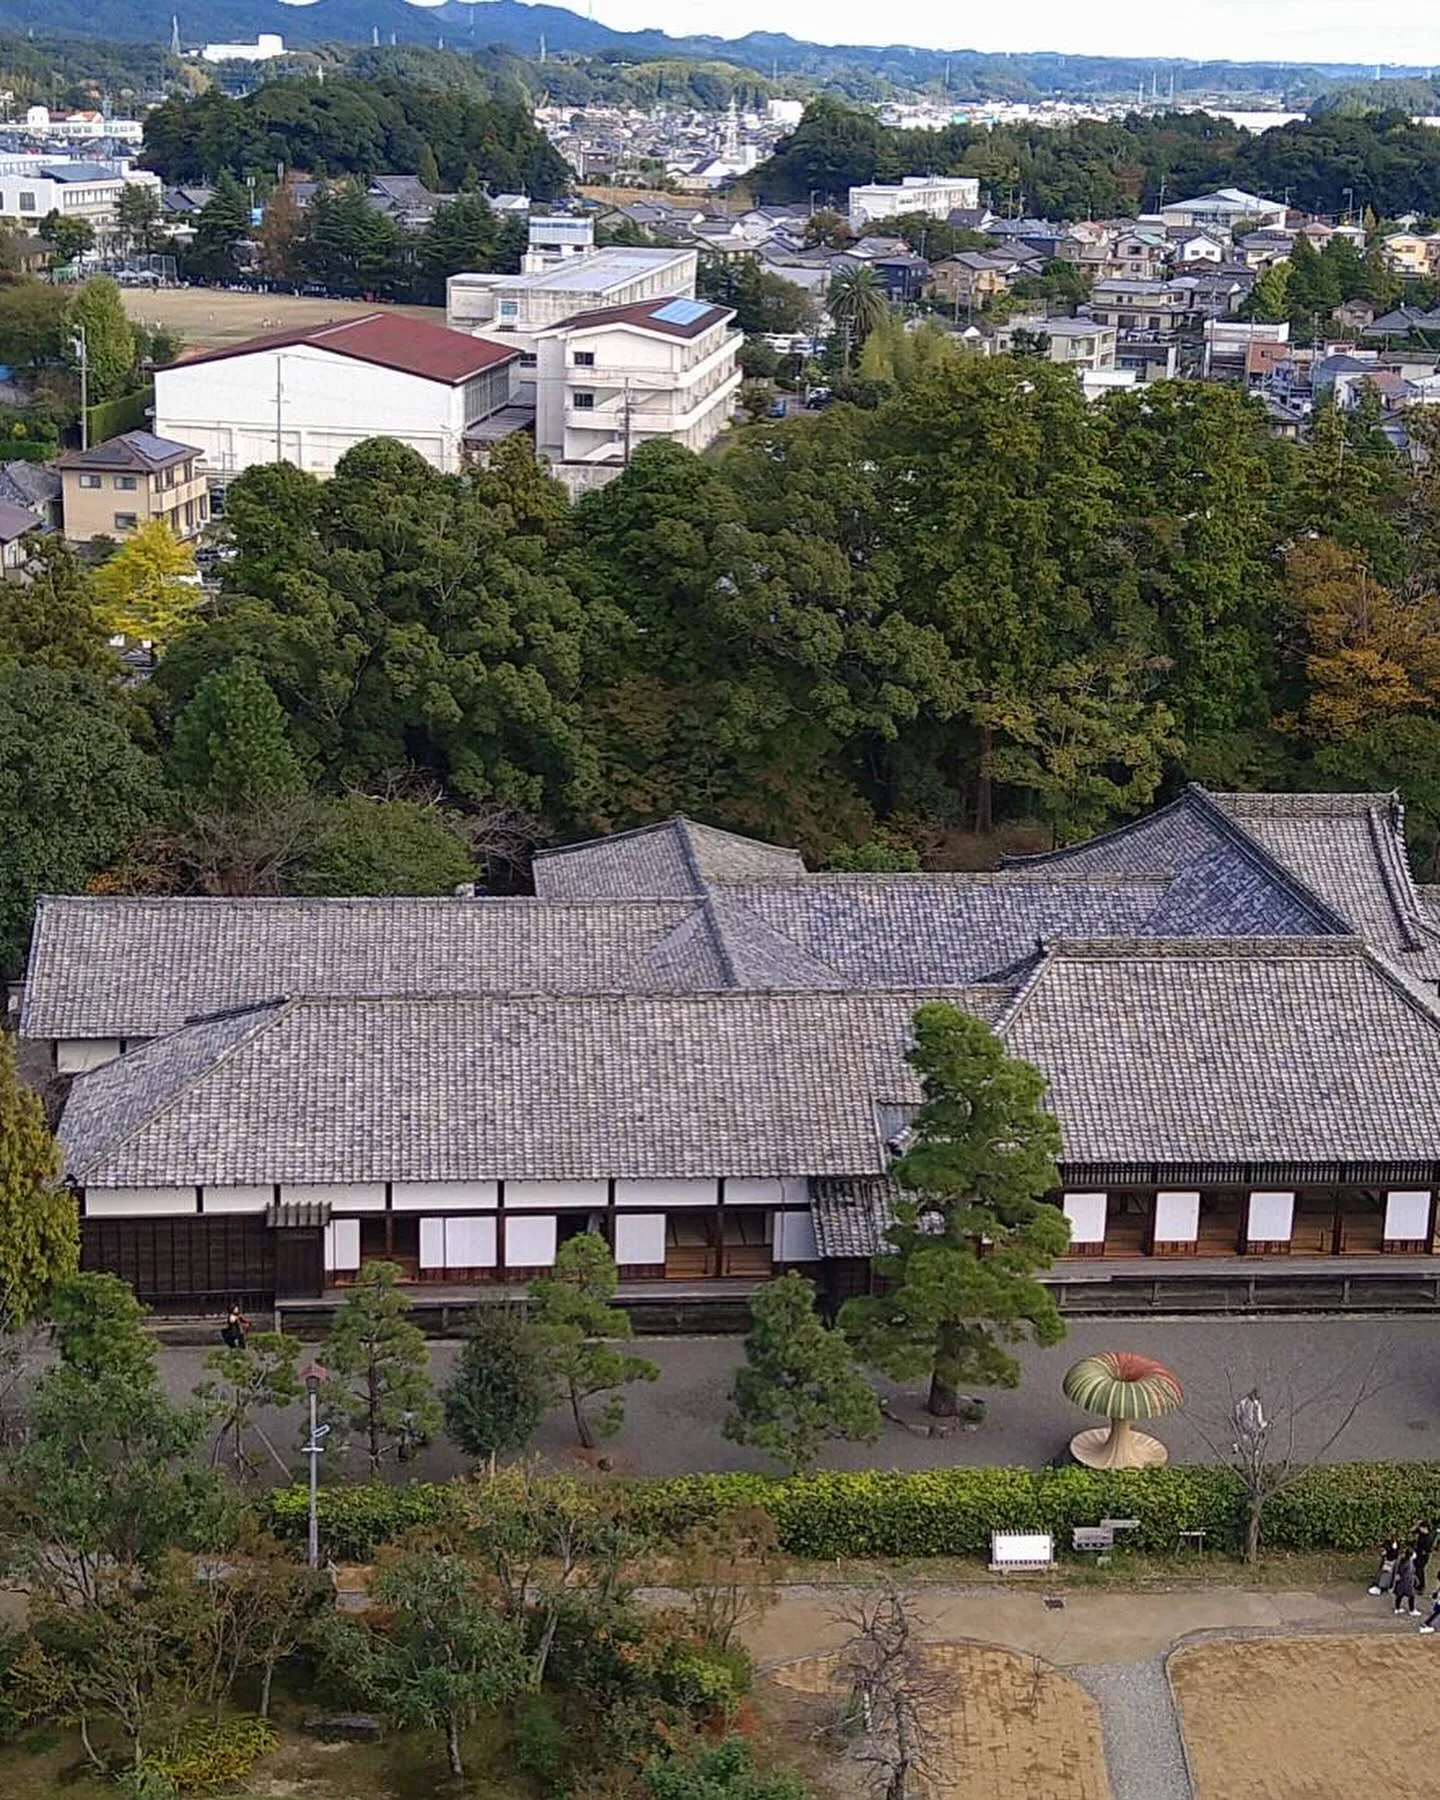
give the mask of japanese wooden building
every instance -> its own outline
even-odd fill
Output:
[[[1045,1073],[1064,1144],[1057,1201],[1071,1222],[1070,1262],[1208,1264],[1217,1258],[1429,1257],[1435,1248],[1440,1159],[1440,926],[1406,862],[1399,805],[1388,795],[1226,796],[1191,788],[1165,809],[1091,842],[982,874],[812,875],[796,853],[680,820],[540,855],[533,898],[342,900],[46,898],[38,912],[20,1024],[73,1080],[60,1131],[89,1266],[114,1269],[162,1304],[319,1295],[383,1255],[417,1281],[459,1289],[528,1280],[575,1231],[603,1232],[628,1284],[753,1282],[784,1266],[809,1270],[836,1294],[863,1284],[893,1199],[887,1172],[919,1098],[905,1057],[915,1007],[941,997],[980,1016]]]

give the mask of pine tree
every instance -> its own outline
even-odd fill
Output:
[[[628,1314],[610,1305],[617,1288],[617,1269],[607,1244],[597,1235],[585,1233],[569,1239],[557,1252],[553,1275],[533,1280],[529,1290],[533,1335],[554,1394],[569,1403],[579,1440],[586,1449],[594,1447],[596,1434],[613,1435],[623,1421],[623,1402],[616,1390],[633,1381],[658,1379],[659,1369],[649,1360],[627,1355],[613,1347],[614,1340],[628,1340],[633,1334]],[[597,1419],[586,1413],[585,1401],[599,1393],[613,1394]]]
[[[168,770],[189,800],[239,811],[256,810],[296,792],[302,785],[301,767],[290,741],[286,718],[272,690],[251,660],[240,657],[226,669],[206,677],[176,720]]]
[[[46,1121],[40,1098],[19,1078],[14,1037],[0,1031],[0,1325],[12,1330],[42,1316],[52,1287],[74,1275],[78,1265],[78,1225],[75,1201],[58,1180],[62,1160]]]
[[[422,1332],[406,1318],[411,1302],[400,1289],[401,1268],[390,1262],[368,1262],[336,1312],[321,1357],[330,1374],[321,1392],[326,1420],[362,1437],[372,1473],[377,1472],[388,1447],[402,1455],[439,1429],[442,1414],[429,1379],[427,1350]]]
[[[544,1416],[547,1399],[545,1379],[535,1344],[521,1309],[493,1304],[479,1309],[468,1333],[455,1374],[442,1396],[447,1433],[468,1456],[493,1463],[498,1453],[522,1449]]]
[[[1059,1126],[1042,1105],[1046,1079],[1031,1064],[1010,1056],[987,1025],[943,1002],[923,1005],[915,1014],[915,1043],[909,1058],[924,1095],[910,1147],[891,1171],[901,1190],[886,1247],[874,1258],[880,1293],[846,1302],[840,1321],[864,1361],[899,1379],[930,1377],[929,1411],[944,1417],[957,1413],[961,1382],[1018,1386],[1019,1365],[1006,1347],[1028,1337],[1045,1347],[1063,1339],[1064,1325],[1053,1297],[1037,1277],[1069,1243],[1065,1216],[1044,1197],[1058,1185]]]
[[[88,366],[88,398],[92,404],[120,395],[128,390],[136,362],[136,338],[125,314],[119,286],[110,277],[98,276],[83,284],[70,310],[70,326],[83,329]]]
[[[784,1463],[791,1474],[812,1464],[826,1439],[873,1442],[882,1427],[879,1406],[871,1386],[854,1367],[850,1347],[843,1335],[826,1327],[815,1310],[815,1285],[797,1272],[791,1272],[761,1288],[751,1299],[752,1328],[745,1341],[745,1365],[737,1372],[723,1433],[731,1441],[757,1447]]]

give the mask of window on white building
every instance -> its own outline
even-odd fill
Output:
[[[594,393],[589,391],[577,391],[572,398],[573,407],[578,410],[588,410],[594,408]]]
[[[115,488],[122,491],[136,491],[138,487],[137,477],[130,475],[116,475],[115,480]]]
[[[135,512],[116,512],[114,516],[114,526],[117,531],[127,531],[136,529],[138,521]]]
[[[102,478],[97,474],[88,474],[82,473],[79,477],[79,487],[83,489],[99,489],[102,485]]]
[[[38,210],[35,192],[23,190],[19,192],[18,203],[19,211],[23,213],[33,213]]]
[[[595,363],[595,353],[591,351],[576,351],[573,355],[573,362],[575,366],[584,367],[593,367]]]

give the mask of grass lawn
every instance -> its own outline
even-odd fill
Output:
[[[1428,1800],[1438,1792],[1433,1754],[1426,1739],[1427,1703],[1438,1673],[1436,1641],[1406,1630],[1397,1636],[1274,1639],[1200,1645],[1178,1652],[1169,1665],[1199,1800],[1316,1800],[1373,1794],[1391,1800]]]
[[[179,332],[188,350],[218,348],[269,332],[308,326],[382,310],[442,325],[446,322],[443,308],[370,304],[360,301],[293,295],[235,292],[206,287],[155,290],[124,289],[121,298],[130,321],[152,328],[160,326]]]

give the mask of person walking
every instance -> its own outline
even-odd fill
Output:
[[[1379,1564],[1375,1578],[1368,1591],[1374,1597],[1390,1591],[1400,1556],[1399,1540],[1391,1537],[1382,1547]]]
[[[1433,1526],[1427,1521],[1423,1520],[1416,1524],[1413,1540],[1413,1553],[1415,1569],[1417,1593],[1424,1593],[1426,1586],[1426,1579],[1428,1563],[1433,1549],[1434,1537]]]
[[[1394,1611],[1398,1615],[1406,1608],[1413,1617],[1415,1613],[1416,1586],[1413,1554],[1407,1551],[1401,1557],[1395,1568],[1393,1587],[1394,1601]]]
[[[243,1350],[246,1346],[247,1334],[251,1327],[251,1323],[241,1310],[240,1304],[237,1300],[231,1307],[227,1316],[227,1322],[222,1334],[222,1339],[228,1348]]]
[[[1425,1635],[1434,1635],[1436,1628],[1436,1623],[1440,1618],[1440,1583],[1436,1588],[1431,1597],[1431,1605],[1430,1610],[1420,1627],[1420,1634]]]

